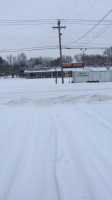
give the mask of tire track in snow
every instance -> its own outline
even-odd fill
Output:
[[[111,184],[108,179],[110,177],[108,171],[111,172],[111,163],[108,163],[108,159],[105,160],[109,165],[108,164],[103,172],[102,169],[100,173],[99,167],[98,165],[94,168],[91,163],[93,163],[94,153],[94,151],[89,153],[91,154],[89,155],[88,156],[89,148],[91,152],[91,146],[95,146],[94,145],[97,147],[97,151],[96,152],[101,156],[103,155],[102,148],[98,147],[98,142],[97,145],[94,139],[93,141],[93,139],[89,133],[88,134],[84,134],[89,131],[85,129],[78,125],[80,124],[76,122],[71,117],[65,114],[66,118],[66,120],[70,122],[69,127],[69,129],[66,124],[66,123],[62,117],[61,119],[61,123],[62,127],[64,127],[66,133],[67,129],[69,133],[73,132],[73,125],[74,123],[74,128],[79,127],[77,128],[78,132],[75,138],[76,139],[79,146],[75,143],[74,144],[75,145],[74,148],[73,145],[73,140],[74,142],[73,135],[70,134],[67,140],[69,143],[69,139],[72,139],[71,140],[71,145],[75,150],[82,154],[78,155],[83,158],[83,157],[85,154],[87,161],[85,162],[82,158],[82,164],[85,164],[83,165],[82,165],[85,171],[86,175],[87,178],[90,183],[91,189],[92,189],[95,196],[93,199],[97,199],[98,196],[98,199],[105,200],[105,199],[111,200],[112,196]],[[102,188],[102,190],[104,193],[103,192],[99,197],[97,193],[99,193],[98,189],[98,187],[100,191],[101,186]],[[92,176],[96,178],[96,183],[97,187],[96,188],[95,183],[92,179],[91,180]],[[106,172],[105,170],[107,170],[107,176],[106,178],[105,172]],[[99,162],[100,164],[99,160],[96,160],[97,164]],[[88,151],[88,152],[85,151],[86,147]],[[70,137],[70,135],[73,137],[70,138]],[[107,195],[107,198],[104,196]],[[75,148],[76,145],[77,147],[78,148]],[[104,175],[102,174],[104,171]],[[90,170],[91,172],[91,173],[89,172]],[[71,123],[71,127],[70,125]],[[81,133],[82,131],[82,135]],[[97,168],[98,166],[98,170]],[[94,169],[96,168],[96,170]],[[101,195],[103,194],[105,195]],[[80,116],[81,118],[81,115]],[[90,117],[89,118],[90,120]],[[111,178],[110,179],[111,181]],[[103,197],[100,197],[101,196]]]
[[[99,177],[100,177],[101,181],[102,183],[103,181],[103,183],[111,195],[112,197],[112,189],[110,189],[109,185],[108,185],[100,174],[99,172],[92,161],[89,159],[89,161],[91,165],[94,169]]]
[[[94,110],[91,110],[87,111],[87,108],[91,108],[87,106],[85,111],[84,108],[79,108],[76,110],[75,108],[75,112],[79,112],[79,118],[77,115],[77,120],[83,119],[83,123],[85,126],[83,127],[84,131],[89,139],[92,141],[94,141],[95,144],[99,150],[99,152],[101,148],[103,152],[109,159],[109,156],[112,156],[111,151],[112,132],[111,124],[106,121],[105,123],[102,119],[101,121],[102,116],[98,117],[94,112]],[[107,145],[104,149],[106,143],[108,143],[108,147]],[[97,141],[100,140],[101,140],[101,142]],[[93,133],[94,131],[94,135]],[[105,151],[103,150],[105,149]]]
[[[101,112],[101,110],[102,106],[99,111],[98,108],[93,106],[91,106],[92,110],[92,113],[93,111],[96,117],[96,114],[99,120],[100,118],[100,121],[102,117],[103,120],[101,120],[105,123],[104,124],[110,127],[111,130],[112,128],[112,126],[110,125],[112,122],[112,116],[110,115],[105,115],[105,111]],[[110,112],[110,105],[109,107],[108,110],[109,108],[108,112]],[[104,105],[103,108],[105,108]],[[106,109],[107,111],[107,108]]]
[[[97,116],[93,114],[93,115],[90,113],[97,113],[93,111],[89,113],[89,112],[82,109],[79,110],[88,118],[93,120],[94,123],[94,120],[96,125],[96,121],[98,125],[107,129],[109,131],[107,132],[105,131],[104,133],[106,137],[106,138],[103,142],[102,139],[103,138],[97,138],[97,133],[96,135],[94,134],[91,136],[87,135],[89,136],[91,141],[93,140],[96,146],[97,151],[97,155],[100,161],[101,164],[102,162],[103,171],[111,171],[112,165],[112,156],[111,152],[112,148],[110,144],[112,139],[112,130],[110,124],[101,120],[102,117],[101,116]],[[105,173],[108,175],[103,178],[102,174],[103,174],[102,170],[96,167],[91,159],[89,159],[89,161],[91,165],[96,172],[103,183],[111,195],[112,195],[112,190],[108,180],[108,177],[111,177],[112,179],[111,173],[109,176],[109,173]],[[98,140],[99,139],[102,141],[100,143]],[[110,146],[110,147],[108,150],[107,147]],[[96,136],[96,141],[94,140],[95,138]],[[101,136],[103,136],[102,134],[101,132]],[[103,145],[106,144],[105,146]],[[108,145],[107,143],[108,141]],[[83,118],[84,120],[84,117]],[[109,146],[106,146],[107,145]]]
[[[101,114],[99,118],[97,115],[93,115],[89,112],[84,110],[85,109],[80,108],[81,111],[88,117],[89,117],[98,122],[105,128],[106,127],[109,132],[112,133],[112,128],[109,123],[103,120],[100,119],[102,118]],[[95,110],[92,110],[92,114],[94,111]]]
[[[58,162],[57,164],[58,160],[58,135],[56,126],[55,121],[53,116],[54,115],[50,113],[52,112],[49,112],[50,120],[51,118],[52,126],[51,130],[54,134],[55,143],[54,152],[55,150],[54,154],[55,152],[54,165],[54,173],[55,183],[57,194],[57,200],[62,200],[63,199],[62,196],[61,188],[59,187],[61,187],[60,184],[58,177],[57,170],[57,166]]]
[[[2,199],[7,200],[5,199],[10,199],[10,193],[13,189],[13,186],[16,185],[17,177],[19,176],[21,169],[21,165],[23,165],[24,159],[24,158],[26,155],[26,149],[29,148],[29,144],[31,143],[30,136],[30,130],[28,135],[27,133],[27,130],[26,128],[25,133],[23,130],[21,135],[17,134],[16,142],[12,145],[9,152],[8,153],[6,159],[5,157],[5,162],[3,162],[3,166],[1,168],[0,175],[2,182],[1,184],[0,182],[0,193],[2,193]],[[21,127],[20,129],[20,124],[17,123],[15,128],[19,130],[16,132],[20,133]],[[32,126],[29,126],[29,130],[32,129]],[[24,122],[23,118],[25,117],[24,114],[22,119]],[[19,125],[19,129],[17,128]],[[5,177],[5,178],[2,177],[6,176]],[[8,162],[8,166],[7,164]],[[9,170],[10,168],[10,172]],[[20,148],[21,147],[23,148]]]
[[[85,111],[82,107],[81,110],[79,107],[79,109],[81,113],[81,117],[84,119],[86,119],[85,122],[86,125],[87,121],[88,118],[89,122],[88,129],[93,132],[94,129],[94,134],[90,135],[91,134],[88,134],[89,138],[93,140],[94,141],[96,146],[97,146],[98,149],[99,147],[99,152],[102,152],[100,157],[102,157],[104,154],[107,159],[107,164],[108,162],[108,160],[112,160],[112,144],[111,146],[112,142],[112,134],[111,121],[110,123],[104,120],[102,120],[102,116],[101,115],[99,116],[96,115],[96,111],[95,113],[94,110],[90,110],[90,112],[86,110]],[[86,129],[85,131],[87,132]]]
[[[34,113],[35,118],[34,121],[34,125],[32,130],[28,130],[32,136],[30,139],[30,143],[27,142],[28,147],[27,150],[28,150],[24,157],[25,157],[25,161],[24,161],[23,165],[25,164],[23,172],[23,179],[22,177],[23,182],[20,181],[22,180],[15,180],[12,190],[9,195],[7,200],[12,200],[15,196],[15,200],[22,200],[26,199],[28,200],[32,199],[34,200],[38,199],[43,200],[60,200],[59,197],[57,190],[55,175],[55,154],[56,156],[55,151],[56,142],[54,125],[50,116],[49,117],[49,113],[44,111],[44,114],[39,112]],[[17,195],[15,191],[18,191],[18,198]],[[45,121],[43,127],[43,120]],[[37,124],[38,126],[38,131],[37,128]]]
[[[103,107],[101,107],[99,111],[98,107],[92,106],[91,107],[95,114],[97,114],[100,119],[102,117],[106,122],[107,123],[109,124],[109,122],[112,123],[112,116],[110,115],[105,115],[105,114],[104,110],[103,113],[101,109]],[[106,110],[109,109],[108,111],[110,112],[110,106],[106,108]],[[104,105],[103,108],[105,109]]]
[[[11,115],[8,115],[11,113],[7,113],[7,117],[6,115],[4,118],[5,112],[4,110],[4,115],[3,115],[1,120],[1,124],[6,124],[2,129],[2,131],[0,133],[0,163],[1,163],[2,157],[6,155],[7,158],[7,153],[9,152],[10,148],[13,144],[15,142],[16,138],[15,132],[11,131],[10,131],[12,127],[12,124],[16,125],[18,120],[18,116],[17,115],[13,118],[9,116]],[[22,116],[21,114],[20,123],[22,123]],[[10,117],[10,121],[9,123],[9,119]],[[6,123],[7,121],[7,125]],[[19,114],[20,116],[20,113]],[[1,164],[0,165],[1,167]]]
[[[95,200],[99,199],[95,190],[93,189],[94,187],[89,176],[87,172],[86,167],[84,163],[84,158],[83,160],[82,155],[80,152],[80,145],[78,147],[78,143],[79,145],[80,143],[80,139],[76,133],[76,140],[77,140],[74,144],[73,140],[74,141],[72,137],[71,133],[73,130],[72,128],[68,127],[66,122],[64,122],[63,118],[59,118],[61,119],[56,119],[57,123],[58,125],[59,123],[60,131],[60,132],[64,133],[63,138],[63,139],[61,138],[60,140],[63,140],[64,144],[65,142],[67,146],[67,153],[69,152],[73,166],[72,167],[77,170],[75,171],[74,172],[75,176],[71,174],[70,173],[71,179],[72,181],[74,176],[74,180],[70,187],[73,187],[73,183],[78,184],[79,188],[80,188],[79,191],[75,188],[74,189],[72,192],[73,193],[74,191],[73,197],[70,198],[70,192],[68,191],[65,192],[65,194],[63,194],[64,198],[62,199],[67,200],[72,198],[73,200],[76,199],[80,199]],[[85,185],[84,189],[80,186],[82,185]],[[66,177],[64,177],[65,179],[65,183],[68,184],[70,184],[66,182]],[[68,198],[67,196],[66,192],[68,192]],[[59,167],[58,168],[58,170],[61,170]],[[75,156],[74,158],[74,154],[75,152]],[[88,189],[88,194],[87,192]],[[82,195],[81,193],[82,191]],[[67,120],[68,122],[68,119]],[[71,172],[72,174],[72,171]]]

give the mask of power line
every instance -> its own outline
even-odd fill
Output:
[[[39,19],[35,20],[0,20],[0,26],[12,25],[16,26],[14,25],[46,25],[50,24],[57,23],[57,19]],[[91,20],[75,19],[62,19],[61,21],[62,25],[64,23],[69,24],[73,24],[88,25],[94,25],[94,23],[98,22],[99,24],[99,21],[97,20]],[[100,21],[100,25],[104,25],[108,23],[109,22],[111,21],[109,20],[105,20],[101,23]]]
[[[76,50],[79,49],[98,49],[96,50],[100,49],[98,50],[110,48],[106,46],[107,47],[90,47],[86,46],[88,47],[80,46],[78,47],[64,47],[63,49],[71,50],[76,49]]]
[[[105,32],[112,26],[112,19],[110,23],[101,29],[102,29],[94,35],[94,37],[92,39],[88,40],[87,42],[83,43],[83,45],[88,44],[95,40],[97,38]],[[82,44],[82,43],[79,43]],[[108,27],[107,26],[108,26]],[[107,27],[107,28],[106,28]]]
[[[88,31],[82,36],[80,38],[73,42],[66,45],[64,46],[68,46],[75,43],[79,41],[85,37],[87,35],[95,28],[97,27],[95,26],[98,26],[108,15],[112,12],[112,8],[101,20],[97,23]]]
[[[80,12],[81,14],[82,12],[81,13],[82,7],[78,13],[78,17]],[[86,7],[89,2],[89,0],[86,1]],[[72,27],[68,30],[70,31],[74,28]],[[83,8],[84,11],[85,6],[85,2]],[[76,14],[75,16],[77,16]],[[86,25],[88,25],[87,23]],[[75,13],[76,13],[76,12],[75,11]],[[79,23],[78,24],[79,26]],[[82,25],[82,24],[81,23],[81,25]]]
[[[2,24],[0,22],[0,26],[31,26],[44,25],[50,25],[51,24],[52,25],[54,23],[43,23],[31,24],[27,24],[29,23],[25,24],[15,23],[16,24],[12,23]],[[66,24],[71,25],[85,25],[83,26],[88,25],[91,26],[89,25],[93,26],[95,24],[91,23],[80,23],[82,22],[76,23],[77,22],[73,23],[64,23],[66,26]],[[100,24],[100,26],[105,25],[109,25],[107,24]]]
[[[87,5],[89,2],[89,0],[85,0],[87,1],[83,3],[85,4],[82,4],[81,8],[79,9],[77,13],[75,12],[76,13],[75,15],[76,17],[78,12],[78,16],[80,12],[81,14],[83,9],[84,11],[84,9]],[[85,7],[85,5],[86,5],[86,6]]]
[[[74,6],[72,6],[72,8],[69,12],[66,18],[66,20],[67,20],[71,13],[74,9],[75,8],[76,8],[80,0],[76,0]]]
[[[86,13],[81,16],[83,17],[87,16],[87,14],[92,10],[90,9],[94,9],[93,8],[98,1],[96,0],[95,0],[86,12]]]
[[[31,39],[31,40],[43,38],[41,39],[55,39],[58,37],[54,36],[40,36],[34,37],[36,36],[32,37],[34,36],[30,37],[14,37],[11,36],[7,37],[0,37],[0,40],[27,40]],[[73,36],[64,36],[63,42],[64,41],[66,40],[64,39],[72,39],[75,37]],[[105,39],[110,38],[112,39],[112,35],[111,37],[101,37]],[[81,44],[86,44],[84,43],[78,43]],[[109,26],[108,28],[110,28]],[[89,37],[88,39],[90,39]]]
[[[63,12],[70,1],[71,0],[66,0],[66,1],[60,13],[60,18],[62,16]]]
[[[7,19],[9,20],[4,19],[6,20],[0,20],[0,22],[4,22],[2,23],[7,22],[23,22],[21,23],[26,22],[57,22],[57,19],[32,19],[34,20],[28,19],[30,20],[26,19],[28,20],[23,19],[19,20],[20,19],[13,20]],[[90,19],[80,19],[82,18],[78,19],[74,18],[70,19],[71,18],[67,19],[65,18],[64,20],[64,18],[61,20],[70,21],[90,21],[99,22],[99,20],[93,19],[88,20]],[[111,20],[103,20],[107,22]]]
[[[2,53],[7,52],[5,53],[11,52],[9,53],[14,52],[20,52],[29,51],[33,51],[48,50],[56,50],[60,47],[56,46],[44,46],[42,47],[31,47],[27,48],[13,49],[0,49],[0,53]],[[91,49],[105,49],[110,48],[108,46],[102,47],[92,47],[88,46],[84,47],[85,46],[73,47],[69,48],[71,47],[63,47],[62,45],[62,49],[68,49],[66,50],[75,49],[84,49],[82,48]]]
[[[89,43],[99,37],[101,35],[109,29],[112,25],[111,23],[109,26],[110,27],[108,27],[101,32],[98,33],[100,34],[98,34],[92,39],[91,40],[90,42],[89,40]],[[87,41],[87,43],[88,43],[88,42]]]

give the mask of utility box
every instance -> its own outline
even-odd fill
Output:
[[[112,82],[112,71],[74,71],[76,72],[72,72],[73,83],[78,83],[93,82]]]

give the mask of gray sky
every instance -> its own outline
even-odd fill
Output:
[[[65,20],[73,19],[96,20],[100,20],[111,10],[112,6],[112,0],[55,0],[57,1],[49,0],[40,0],[42,1],[36,0],[5,0],[1,2],[0,21],[3,20],[26,20],[49,19],[67,19]],[[58,31],[51,28],[56,25],[56,23],[52,23],[36,25],[7,25],[6,26],[4,22],[0,24],[0,50],[7,49],[11,49],[32,48],[36,47],[57,46],[58,44]],[[108,21],[101,25],[97,26],[87,35],[79,41],[72,46],[80,46],[84,45],[92,47],[103,47],[107,46],[108,47],[112,46],[112,24],[109,28],[109,21]],[[62,45],[66,45],[75,41],[82,36],[94,26],[98,22],[89,22],[88,21],[89,25],[81,24],[68,24],[63,20],[64,24],[61,25],[66,25],[66,29],[62,31]],[[26,52],[24,53],[29,57],[27,58],[39,56],[59,57],[59,49],[51,50],[43,50],[36,51]],[[81,52],[81,50],[63,50],[63,55],[69,55],[73,56],[76,54]],[[104,50],[86,50],[86,53],[102,53]],[[5,57],[10,54],[17,55],[22,52],[12,53],[0,53],[0,56]],[[112,12],[104,19],[106,20],[112,20]],[[104,33],[98,37],[98,34],[102,33],[104,29]]]

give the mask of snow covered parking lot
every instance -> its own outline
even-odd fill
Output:
[[[67,78],[62,86],[60,82],[56,86],[54,79],[37,79],[33,80],[21,79],[9,79],[0,79],[0,200],[112,200],[112,116],[111,112],[112,108],[112,83],[102,83],[70,84]]]

